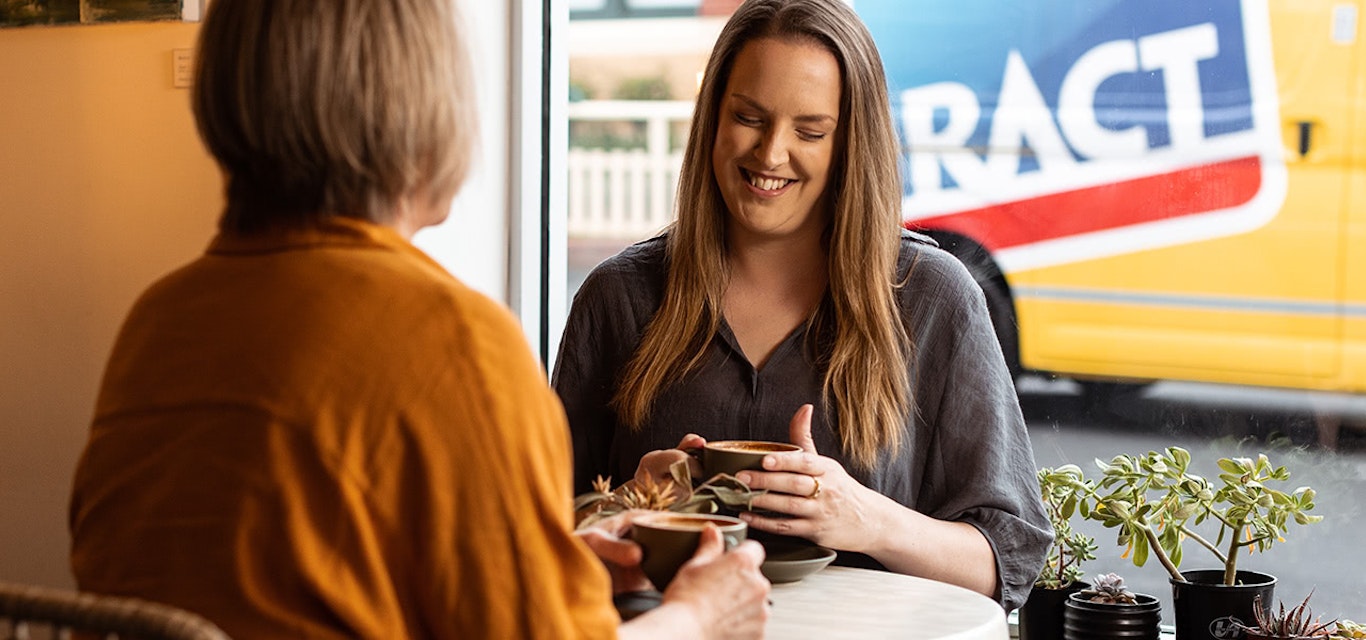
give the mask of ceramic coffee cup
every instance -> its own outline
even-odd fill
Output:
[[[724,440],[707,443],[700,452],[700,461],[703,473],[703,479],[710,479],[720,472],[733,476],[743,470],[762,470],[762,461],[767,454],[793,452],[802,450],[799,446],[787,443],[768,441]]]
[[[708,524],[714,524],[720,529],[726,550],[733,548],[747,538],[747,523],[737,518],[719,515],[676,513],[669,512],[652,512],[632,518],[631,538],[641,546],[643,554],[641,565],[643,571],[658,590],[663,591],[671,581],[681,566],[695,554],[703,528]]]

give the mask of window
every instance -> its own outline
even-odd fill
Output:
[[[1075,463],[1095,478],[1094,459],[1181,446],[1194,453],[1198,472],[1213,477],[1216,457],[1266,455],[1292,472],[1286,491],[1305,484],[1316,489],[1319,525],[1295,526],[1269,552],[1247,556],[1239,567],[1277,575],[1277,598],[1293,605],[1313,590],[1312,607],[1326,618],[1366,619],[1366,552],[1355,541],[1366,504],[1366,229],[1366,171],[1359,150],[1366,131],[1361,11],[1351,2],[1192,3],[1178,0],[1120,5],[991,2],[968,11],[960,0],[925,1],[909,12],[899,0],[854,1],[880,45],[904,148],[907,225],[931,235],[970,266],[989,298],[1004,350],[1014,367],[1039,467]],[[597,262],[668,224],[679,156],[699,72],[729,10],[712,12],[714,3],[570,2],[567,177],[568,296]],[[1173,615],[1167,577],[1155,561],[1137,569],[1114,544],[1116,532],[1085,523],[1101,547],[1087,572],[1119,571],[1134,589],[1159,596],[1167,623]],[[1215,560],[1189,544],[1183,568],[1210,568]],[[665,6],[692,10],[664,18],[646,13]]]

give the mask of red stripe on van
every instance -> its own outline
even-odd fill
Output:
[[[1054,194],[972,210],[907,221],[909,229],[951,231],[974,239],[993,251],[1081,234],[1229,208],[1249,202],[1261,187],[1261,164],[1259,156],[1252,156],[1138,179]]]

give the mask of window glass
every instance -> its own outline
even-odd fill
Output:
[[[580,11],[586,11],[603,10],[608,4],[607,0],[564,0],[567,4],[568,8],[571,12]]]
[[[1312,608],[1324,617],[1366,621],[1366,548],[1358,543],[1366,504],[1366,157],[1366,53],[1359,0],[1273,0],[1269,2],[928,0],[856,0],[853,4],[872,31],[886,67],[896,125],[903,144],[906,226],[930,235],[967,264],[983,288],[1007,359],[1014,370],[1039,467],[1078,464],[1092,479],[1101,476],[1095,460],[1182,446],[1193,455],[1192,471],[1218,483],[1217,458],[1266,456],[1291,474],[1280,490],[1313,487],[1319,524],[1296,525],[1263,553],[1240,552],[1239,567],[1277,576],[1276,598],[1293,606],[1313,591]],[[630,2],[616,21],[571,17],[568,182],[569,295],[593,266],[630,243],[656,234],[671,218],[675,179],[696,85],[715,35],[738,2]],[[1076,517],[1074,524],[1095,537],[1100,548],[1086,575],[1116,571],[1136,590],[1161,598],[1165,623],[1173,622],[1169,577],[1155,559],[1136,568],[1114,530]],[[1182,569],[1215,568],[1215,556],[1188,541]],[[628,9],[667,6],[690,15],[632,17]]]

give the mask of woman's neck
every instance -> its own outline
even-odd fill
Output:
[[[819,234],[802,234],[788,237],[754,239],[731,236],[728,249],[729,281],[747,289],[758,288],[790,295],[806,292],[803,298],[814,296],[817,301],[827,285],[827,253]]]
[[[769,239],[762,242],[731,242],[729,249],[729,278],[723,300],[724,316],[744,355],[756,369],[762,369],[777,347],[795,330],[809,319],[824,295],[827,279],[825,250],[818,237]]]

